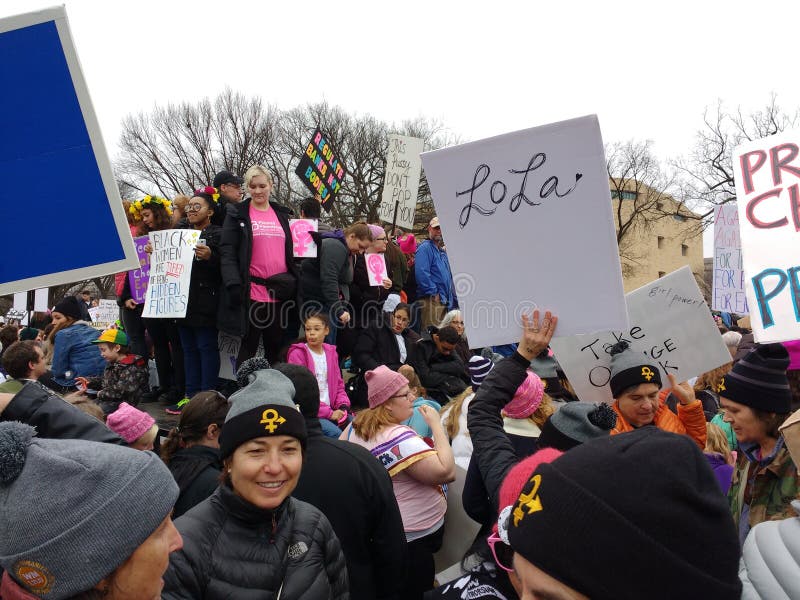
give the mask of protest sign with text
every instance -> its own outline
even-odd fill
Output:
[[[745,289],[745,281],[742,260],[738,210],[735,204],[730,203],[718,206],[715,210],[714,227],[714,255],[712,305],[714,310],[742,315],[749,313]]]
[[[306,146],[295,172],[300,179],[313,194],[318,197],[322,207],[327,211],[331,212],[336,195],[340,191],[345,175],[345,168],[334,151],[333,143],[318,128]]]
[[[24,258],[17,260],[7,259],[0,261],[0,295],[80,281],[128,270],[136,266],[136,256],[114,175],[76,52],[64,6],[0,19],[0,51],[3,87],[25,92],[0,94],[0,130],[3,142],[0,146],[0,179],[5,182],[28,182],[32,184],[25,194],[25,210],[21,210],[14,187],[6,184],[0,192],[0,232],[5,248],[24,248]],[[80,218],[69,219],[69,240],[65,238],[64,219],[53,216],[74,214],[78,206]],[[31,243],[30,225],[33,214],[40,217],[36,223],[36,243]]]
[[[800,129],[746,143],[735,149],[732,160],[735,179],[746,290],[753,333],[756,341],[761,343],[794,340],[800,337],[800,209]]]
[[[141,236],[134,239],[137,255],[139,260],[140,268],[128,272],[129,285],[132,299],[138,304],[145,303],[147,286],[149,278],[150,262],[148,253],[145,251],[145,247],[149,241],[149,236]]]
[[[150,272],[145,305],[142,314],[143,318],[184,318],[187,310],[192,267],[194,260],[194,250],[201,231],[182,229],[171,229],[151,232],[149,236],[152,251],[150,257]]]
[[[414,226],[414,218],[420,179],[421,165],[420,155],[424,147],[423,139],[391,134],[387,137],[389,142],[381,204],[378,208],[378,216],[383,221],[411,231]]]
[[[317,246],[309,232],[318,232],[318,221],[315,219],[290,219],[289,222],[293,245],[293,256],[297,258],[311,258],[317,256]]]
[[[613,402],[609,385],[611,357],[609,351],[616,342],[625,341],[636,351],[642,353],[643,363],[652,364],[661,370],[662,385],[669,386],[667,373],[673,374],[680,382],[713,369],[732,360],[689,266],[676,271],[626,295],[630,327],[597,334],[552,338],[551,348],[580,400],[592,402]]]
[[[439,219],[471,347],[481,347],[517,341],[522,313],[537,308],[554,311],[559,317],[559,334],[568,335],[627,327],[621,271],[611,207],[609,183],[601,134],[596,116],[589,116],[503,135],[422,154],[422,160]]]
[[[93,323],[112,324],[116,322],[119,318],[119,307],[114,300],[100,299],[97,306],[88,309]]]
[[[218,334],[218,344],[220,359],[220,368],[218,376],[223,379],[236,381],[236,362],[238,355],[241,341],[239,337],[230,335],[221,331]]]

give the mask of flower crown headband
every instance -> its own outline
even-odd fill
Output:
[[[220,195],[216,187],[209,186],[205,186],[194,191],[194,195],[202,194],[210,196],[214,203],[217,204],[219,199]]]
[[[145,208],[153,208],[155,204],[162,206],[166,211],[168,215],[172,216],[172,210],[170,202],[164,198],[148,195],[143,198],[132,203],[129,212],[135,217],[136,221],[141,219],[141,211]]]

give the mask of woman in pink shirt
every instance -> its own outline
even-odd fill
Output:
[[[283,331],[290,302],[296,304],[297,276],[294,265],[292,241],[288,218],[291,213],[288,209],[270,200],[273,183],[272,175],[262,165],[254,165],[245,174],[245,185],[251,197],[240,204],[228,204],[220,248],[223,285],[218,322],[218,328],[230,334],[243,336],[237,361],[237,366],[255,354],[259,341],[263,341],[266,357],[271,363],[276,362],[283,340]]]

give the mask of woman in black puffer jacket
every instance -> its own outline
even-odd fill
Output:
[[[230,397],[232,404],[219,437],[224,479],[214,494],[177,520],[176,525],[184,540],[183,549],[172,554],[162,597],[166,599],[245,600],[276,598],[283,600],[346,600],[349,596],[346,564],[339,542],[325,516],[316,507],[290,497],[297,484],[302,466],[307,433],[304,419],[294,404],[295,389],[287,377],[271,368],[244,374],[250,383]]]

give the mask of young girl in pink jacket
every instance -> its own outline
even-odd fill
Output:
[[[305,341],[292,344],[287,351],[287,362],[303,366],[315,374],[320,390],[320,406],[318,414],[324,434],[330,437],[338,438],[341,433],[340,426],[346,425],[353,417],[349,415],[350,401],[345,391],[335,345],[323,343],[330,330],[328,318],[322,313],[312,313],[304,321]]]

